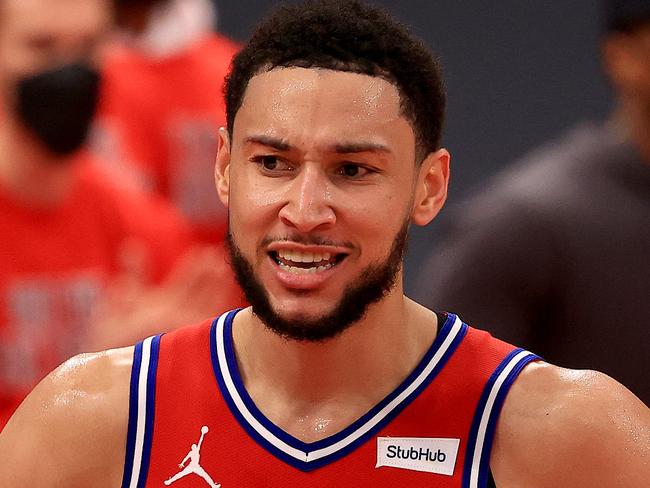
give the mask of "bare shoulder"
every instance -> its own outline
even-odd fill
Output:
[[[581,486],[615,488],[620,487],[632,488],[646,486],[650,475],[650,410],[635,396],[619,383],[602,373],[564,369],[544,363],[532,363],[525,368],[513,386],[504,404],[497,427],[491,461],[491,466],[497,486],[506,488],[518,486],[559,488]]]
[[[24,401],[0,435],[0,450],[3,454],[3,462],[0,466],[0,486],[14,488],[26,486],[37,487],[87,487],[120,486],[128,418],[129,390],[133,351],[131,347],[97,353],[80,355],[70,359],[45,378]]]

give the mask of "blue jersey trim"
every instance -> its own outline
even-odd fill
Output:
[[[131,482],[133,467],[138,411],[138,381],[140,373],[142,354],[142,342],[135,345],[134,350],[133,360],[130,383],[129,410],[128,425],[125,454],[125,458],[122,488],[128,488]]]
[[[456,319],[455,315],[449,314],[438,335],[417,366],[397,388],[358,420],[340,432],[314,443],[305,443],[287,433],[274,424],[261,413],[246,391],[240,376],[232,342],[232,325],[236,310],[226,316],[223,329],[225,354],[231,378],[239,395],[247,408],[257,421],[276,437],[293,448],[308,453],[333,445],[358,430],[411,385],[427,366],[450,334]],[[463,323],[458,333],[438,363],[420,385],[386,415],[370,430],[344,447],[328,455],[314,461],[302,461],[291,456],[272,444],[259,434],[246,420],[238,409],[228,391],[218,363],[216,338],[218,319],[212,323],[210,342],[214,372],[222,395],[234,416],[247,433],[259,444],[276,457],[299,470],[307,472],[329,464],[345,456],[372,438],[412,402],[433,380],[445,365],[467,333],[467,326]]]
[[[489,463],[492,445],[497,422],[505,399],[512,385],[525,366],[533,361],[542,359],[533,353],[528,353],[518,360],[499,388],[490,411],[483,445],[480,455],[479,466],[478,487],[486,488],[489,476]],[[528,352],[519,348],[510,352],[493,372],[485,386],[479,400],[471,426],[466,452],[462,484],[462,488],[475,488],[470,485],[472,468],[474,461],[474,455],[481,421],[487,406],[488,399],[498,378],[515,357],[523,352]]]
[[[509,374],[506,380],[498,393],[489,418],[485,439],[484,446],[481,456],[479,482],[479,487],[486,487],[488,479],[490,458],[497,422],[506,397],[512,385],[526,365],[533,361],[539,360],[542,358],[530,353],[521,359]]]
[[[150,359],[149,368],[147,374],[147,397],[145,423],[145,429],[143,447],[142,461],[139,480],[137,486],[139,488],[144,488],[147,480],[150,461],[152,444],[155,412],[155,398],[157,371],[161,335],[153,337],[151,342]]]

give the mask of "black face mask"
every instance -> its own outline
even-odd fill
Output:
[[[16,94],[16,112],[24,125],[29,128],[52,153],[61,156],[71,154],[80,148],[85,140],[98,104],[100,75],[97,71],[84,62],[77,62],[23,78],[18,82]]]

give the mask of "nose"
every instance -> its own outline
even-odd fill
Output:
[[[324,230],[335,224],[336,215],[332,207],[332,197],[330,185],[327,177],[320,168],[305,165],[291,183],[286,195],[286,201],[279,213],[279,218],[284,224],[294,228],[301,233],[306,233],[318,230]]]

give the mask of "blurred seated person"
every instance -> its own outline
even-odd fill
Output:
[[[618,108],[606,123],[586,123],[532,154],[496,178],[487,190],[461,205],[447,220],[453,227],[442,247],[432,254],[421,275],[417,296],[427,305],[456,310],[468,321],[480,323],[494,335],[535,351],[550,362],[572,368],[597,369],[620,381],[650,406],[650,382],[647,375],[650,355],[650,3],[646,0],[609,0],[605,2],[606,30],[602,38],[601,55],[604,69],[613,89]]]
[[[213,189],[213,172],[218,128],[225,124],[225,108],[221,94],[224,79],[232,57],[238,48],[234,42],[214,32],[214,6],[210,0],[114,0],[118,24],[116,39],[105,61],[102,98],[91,145],[113,174],[128,185],[135,185],[162,196],[179,209],[192,226],[196,235],[203,241],[213,243],[223,242],[227,222],[225,209],[215,196]]]
[[[0,4],[0,227],[2,234],[0,241],[0,429],[26,393],[53,367],[80,350],[125,344],[159,330],[161,323],[174,325],[186,322],[189,315],[179,313],[189,304],[195,320],[231,306],[234,300],[227,297],[223,304],[214,304],[220,286],[229,290],[222,257],[212,250],[193,249],[189,227],[172,207],[160,200],[116,186],[100,171],[82,147],[96,106],[100,79],[97,68],[102,40],[111,23],[111,6],[109,0],[3,0]],[[137,301],[140,313],[133,312]]]

